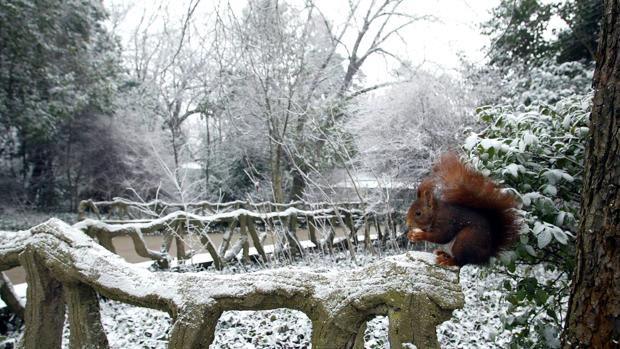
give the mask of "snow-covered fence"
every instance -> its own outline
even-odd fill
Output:
[[[334,244],[335,226],[342,226],[346,231],[346,237],[339,242],[345,247],[358,244],[358,231],[363,228],[365,248],[372,249],[370,230],[373,225],[380,239],[389,235],[394,236],[397,230],[395,215],[386,213],[381,214],[363,209],[363,205],[359,203],[345,203],[337,204],[319,203],[311,204],[300,201],[284,205],[270,203],[252,204],[253,208],[261,207],[264,212],[240,208],[207,215],[195,214],[196,207],[201,207],[200,212],[207,203],[187,204],[182,205],[194,205],[194,211],[176,210],[160,218],[121,221],[97,220],[86,218],[85,211],[80,210],[81,220],[74,226],[96,239],[106,248],[114,252],[113,238],[124,235],[132,238],[136,252],[140,256],[158,261],[165,266],[167,253],[174,238],[176,242],[178,259],[182,260],[188,257],[182,235],[186,231],[200,236],[200,240],[209,254],[216,268],[221,269],[226,262],[232,260],[243,250],[243,259],[249,259],[250,239],[257,253],[264,261],[268,261],[268,254],[263,244],[266,234],[259,234],[259,227],[273,231],[276,225],[280,225],[282,234],[288,248],[295,254],[303,255],[304,245],[299,241],[297,231],[303,223],[308,230],[309,237],[314,247],[331,249]],[[163,205],[169,207],[173,204],[156,201],[144,204],[118,199],[110,202],[83,201],[81,206],[91,207],[91,211],[95,212],[104,206],[108,211],[113,207],[122,207],[125,212],[131,207],[149,206],[150,210]],[[164,245],[161,252],[148,249],[143,238],[143,234],[158,233],[165,235]],[[208,234],[214,231],[223,233],[223,242],[219,247],[215,246]],[[242,201],[223,204],[207,204],[234,207],[247,203]],[[318,228],[328,226],[328,233],[321,238],[317,232]],[[238,230],[239,238],[234,246],[230,246],[233,235]],[[381,227],[384,222],[383,234]]]
[[[306,268],[284,268],[237,275],[216,275],[205,273],[189,273],[151,272],[127,263],[123,259],[107,250],[81,231],[54,218],[27,231],[15,233],[10,237],[0,236],[0,241],[5,242],[0,249],[0,272],[19,263],[26,269],[28,285],[25,315],[25,330],[21,343],[24,348],[60,348],[66,307],[70,331],[70,348],[108,348],[108,342],[101,323],[97,293],[124,303],[166,311],[171,315],[173,322],[169,338],[169,348],[208,348],[213,340],[217,321],[223,310],[263,310],[288,307],[304,312],[313,323],[312,348],[363,348],[363,335],[366,321],[378,315],[388,316],[390,348],[403,348],[404,343],[413,343],[419,348],[438,348],[436,326],[450,317],[453,310],[462,307],[464,300],[459,284],[457,268],[436,266],[433,255],[425,253],[411,253],[385,258],[372,265],[348,271],[316,271]]]
[[[121,220],[151,219],[160,217],[176,211],[183,211],[199,215],[208,215],[242,209],[259,212],[272,212],[285,210],[289,208],[297,208],[303,210],[309,210],[325,208],[334,206],[359,209],[364,209],[365,204],[361,202],[311,203],[304,201],[294,201],[287,203],[259,202],[242,201],[218,202],[201,201],[197,202],[179,203],[169,202],[158,199],[147,202],[136,202],[121,198],[115,198],[110,201],[104,201],[82,200],[78,206],[78,221],[94,215],[98,220],[104,220],[108,222],[115,222]]]

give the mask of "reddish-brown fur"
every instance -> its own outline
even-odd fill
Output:
[[[490,179],[462,163],[454,153],[447,153],[434,165],[431,175],[419,184],[417,200],[413,202],[407,213],[408,236],[411,241],[419,241],[423,240],[443,244],[453,241],[451,255],[442,251],[436,251],[438,264],[449,265],[483,264],[499,252],[509,248],[517,237],[518,220],[514,210],[517,204],[511,195],[503,191]]]

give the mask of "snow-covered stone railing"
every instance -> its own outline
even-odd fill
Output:
[[[389,340],[392,348],[403,348],[404,343],[411,343],[420,348],[438,348],[436,326],[450,317],[452,310],[462,307],[464,301],[459,282],[457,268],[436,266],[434,256],[426,253],[410,253],[385,258],[370,266],[344,271],[318,271],[306,268],[283,268],[244,274],[229,275],[198,273],[151,272],[130,264],[101,246],[84,233],[54,218],[23,233],[25,238],[0,251],[0,270],[12,264],[17,252],[19,263],[26,269],[28,286],[25,314],[25,330],[21,343],[23,348],[60,348],[66,307],[70,331],[69,348],[108,348],[108,342],[101,323],[97,293],[120,302],[166,311],[171,315],[173,322],[169,337],[169,348],[207,348],[212,343],[217,322],[224,310],[263,310],[279,308],[290,308],[304,312],[312,322],[312,348],[363,348],[363,337],[366,321],[378,315],[386,315],[389,319]]]
[[[306,224],[310,240],[315,247],[331,249],[334,244],[335,226],[341,226],[347,230],[347,237],[342,242],[344,247],[351,249],[358,243],[357,231],[363,228],[364,244],[367,249],[372,249],[370,230],[372,224],[380,235],[381,233],[380,221],[375,213],[354,208],[333,206],[332,207],[310,210],[302,210],[294,207],[268,212],[260,212],[242,209],[203,216],[184,211],[175,211],[163,217],[149,220],[127,221],[114,223],[86,218],[73,225],[97,240],[110,251],[115,251],[112,239],[119,236],[130,236],[133,240],[136,253],[143,257],[159,261],[161,266],[165,266],[167,253],[174,238],[177,248],[177,259],[182,260],[188,257],[182,235],[186,233],[198,234],[202,243],[211,257],[216,268],[221,269],[226,262],[232,260],[242,251],[244,259],[249,259],[250,240],[260,258],[267,262],[269,256],[263,244],[266,234],[259,234],[259,226],[272,231],[276,225],[281,225],[287,248],[297,255],[303,255],[304,249],[297,236],[297,231],[302,221]],[[161,252],[148,249],[143,238],[143,234],[160,233],[165,236],[164,245]],[[214,231],[223,232],[223,241],[218,248],[212,242],[208,234]],[[235,245],[229,250],[231,238],[238,227],[240,236]],[[328,226],[328,232],[322,239],[317,232],[320,226]],[[385,229],[393,233],[395,229],[387,219]]]

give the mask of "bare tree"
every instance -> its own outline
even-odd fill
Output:
[[[126,61],[130,64],[132,77],[138,84],[143,93],[142,97],[143,107],[159,118],[170,134],[170,140],[175,169],[179,168],[182,161],[181,152],[185,144],[185,135],[181,126],[193,115],[202,113],[200,102],[206,88],[205,83],[206,66],[209,59],[209,46],[204,35],[195,44],[192,40],[194,33],[194,15],[201,0],[191,0],[186,4],[187,9],[180,19],[170,13],[167,4],[161,4],[153,11],[144,11],[138,24],[132,33]]]
[[[318,133],[330,136],[343,113],[346,104],[350,97],[347,93],[355,86],[354,82],[364,63],[373,53],[398,58],[383,48],[384,44],[393,37],[397,39],[400,29],[421,18],[398,12],[403,1],[398,0],[364,3],[360,1],[350,3],[345,21],[335,27],[312,1],[307,1],[304,8],[299,9],[280,1],[250,1],[248,7],[240,17],[231,10],[227,11],[228,22],[225,30],[234,38],[235,52],[241,52],[239,66],[235,73],[243,77],[244,111],[236,115],[245,114],[244,122],[261,131],[267,138],[270,177],[273,197],[278,202],[286,199],[285,188],[290,188],[290,199],[302,198],[306,182],[306,174],[324,158],[323,151],[332,151],[323,147],[324,141],[317,142],[313,135]],[[344,43],[347,37],[354,38],[351,44]],[[292,184],[284,183],[292,177]]]
[[[312,0],[296,6],[280,0],[250,0],[241,14],[228,2],[213,4],[207,17],[195,15],[206,12],[198,0],[186,0],[183,13],[176,15],[164,1],[157,3],[154,11],[145,11],[132,33],[126,61],[142,95],[142,108],[152,114],[157,124],[161,123],[169,133],[174,172],[185,162],[199,161],[203,169],[203,186],[212,192],[218,189],[235,191],[232,184],[226,189],[226,182],[253,186],[256,194],[268,188],[274,200],[279,202],[303,198],[308,173],[345,163],[349,156],[341,146],[347,106],[351,99],[380,87],[388,86],[391,82],[364,87],[362,67],[374,54],[398,62],[400,57],[386,49],[386,43],[400,39],[400,31],[415,21],[425,19],[402,11],[404,0],[348,1],[343,22],[332,22]],[[234,180],[238,173],[244,173],[245,179]]]

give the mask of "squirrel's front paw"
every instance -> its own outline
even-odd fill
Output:
[[[414,242],[425,240],[425,234],[421,229],[415,228],[408,232],[407,236],[409,240],[409,241]]]

